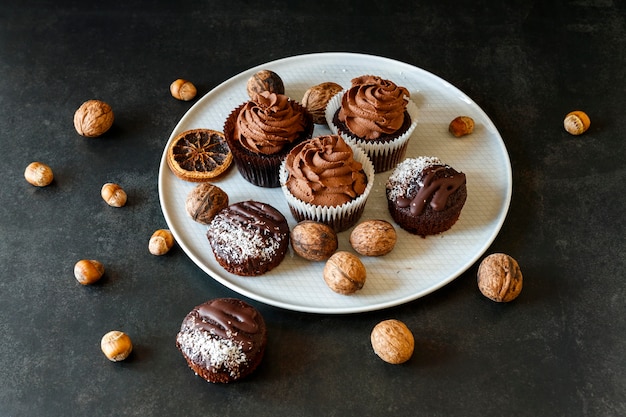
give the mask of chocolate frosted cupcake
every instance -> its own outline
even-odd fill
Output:
[[[364,150],[373,163],[375,172],[384,172],[396,166],[404,157],[409,139],[417,124],[417,107],[410,99],[410,94],[408,90],[378,76],[365,75],[352,80],[352,86],[347,90],[338,94],[331,99],[326,108],[326,118],[329,126],[333,133],[342,135],[344,139],[355,143]]]
[[[450,229],[458,219],[467,197],[466,176],[445,164],[438,157],[419,157],[407,159],[398,165],[387,180],[386,187],[386,193],[389,212],[398,225],[411,233],[422,236],[438,234]]]
[[[311,137],[314,126],[311,116],[303,106],[284,95],[267,92],[255,95],[255,99],[242,104],[229,115],[224,126],[224,134],[240,174],[249,182],[260,187],[279,187],[279,171],[282,161],[293,147],[298,143]]]
[[[256,276],[261,275],[278,266],[284,258],[288,250],[289,244],[289,228],[285,217],[276,209],[268,204],[255,201],[244,201],[229,205],[215,215],[208,226],[207,236],[216,260],[227,272],[242,276]]]
[[[266,325],[262,316],[255,308],[241,300],[230,298],[221,298],[208,301],[197,306],[183,318],[180,330],[176,338],[176,346],[182,354],[188,365],[197,375],[210,382],[217,383],[228,383],[241,379],[254,371],[262,360],[267,342],[267,332]]]
[[[281,186],[291,212],[296,221],[311,220],[327,224],[337,232],[345,230],[355,224],[361,216],[374,182],[374,170],[370,160],[361,149],[346,142],[339,135],[326,135],[310,139],[296,146],[288,155],[281,169]]]

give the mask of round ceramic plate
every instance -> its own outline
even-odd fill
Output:
[[[241,73],[224,82],[197,101],[177,124],[169,140],[182,131],[194,128],[207,128],[222,131],[224,122],[229,112],[247,99],[246,84],[249,77],[261,69],[271,69],[281,76],[288,96],[299,102],[309,87],[329,80],[349,88],[351,79],[366,74],[378,75],[408,89],[419,110],[418,125],[411,138],[406,157],[435,156],[467,175],[468,198],[458,221],[448,232],[425,238],[412,235],[397,227],[398,239],[394,251],[382,257],[360,257],[367,268],[367,280],[362,290],[350,296],[336,294],[327,287],[322,277],[324,262],[311,262],[299,257],[291,250],[280,265],[266,274],[258,277],[240,277],[226,272],[215,260],[206,236],[206,226],[193,221],[185,211],[185,199],[196,184],[183,181],[174,176],[167,166],[164,150],[159,173],[159,197],[164,216],[178,243],[191,260],[212,278],[242,295],[274,306],[297,311],[332,314],[354,313],[382,309],[408,302],[430,293],[455,279],[475,263],[484,253],[496,237],[506,217],[512,192],[512,174],[507,150],[495,126],[481,108],[462,92],[441,78],[412,65],[376,56],[347,53],[322,53],[291,57],[267,63]],[[283,212],[292,227],[296,224],[288,209],[280,188],[272,189],[261,188],[244,181],[233,164],[226,174],[213,182],[229,194],[230,203],[252,199],[268,203]],[[361,219],[385,219],[393,223],[386,207],[385,184],[390,172],[376,174],[374,186]],[[476,126],[472,135],[456,139],[448,131],[448,123],[458,115],[472,116]],[[350,251],[349,230],[339,234],[339,249]],[[331,134],[326,125],[316,125],[314,135]]]

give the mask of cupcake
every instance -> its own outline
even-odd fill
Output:
[[[214,216],[207,228],[207,237],[216,260],[226,271],[241,276],[259,276],[278,266],[284,258],[288,250],[289,244],[289,227],[286,219],[280,212],[269,204],[255,201],[242,201],[228,206]]]
[[[351,80],[352,85],[349,89],[336,95],[331,99],[326,108],[326,120],[333,134],[340,134],[344,139],[356,144],[364,150],[371,160],[377,173],[386,171],[396,166],[404,157],[409,139],[417,124],[417,107],[410,99],[410,94],[408,90],[378,76],[366,75]]]
[[[267,343],[267,330],[265,322],[261,314],[252,306],[242,300],[231,298],[217,298],[206,302],[197,306],[184,317],[176,339],[176,346],[194,373],[209,382],[216,383],[230,383],[245,377],[252,373],[262,361]]]
[[[298,143],[311,137],[314,126],[311,116],[305,108],[298,103],[289,99],[286,95],[264,92],[255,96],[255,99],[244,103],[231,112],[225,122],[224,129],[224,135],[233,155],[233,158],[240,173],[248,182],[261,187],[279,187],[279,171],[281,162],[293,147]]]
[[[280,183],[293,217],[298,221],[311,220],[327,224],[337,232],[345,230],[355,224],[362,214],[374,181],[374,169],[367,155],[355,145],[347,143],[339,135],[324,135],[307,140],[294,147],[283,163],[280,174]]]
[[[386,183],[386,195],[390,214],[398,225],[409,232],[423,237],[441,233],[451,228],[458,219],[467,197],[466,176],[445,164],[438,157],[419,157],[407,159],[400,163],[391,174]]]

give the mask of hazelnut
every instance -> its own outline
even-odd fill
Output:
[[[456,137],[460,137],[471,134],[474,129],[474,121],[471,117],[467,116],[458,116],[450,122],[449,127],[449,132],[453,134]]]
[[[283,82],[280,76],[271,70],[261,70],[251,76],[247,82],[247,92],[249,97],[253,100],[255,100],[256,96],[262,92],[267,91],[278,94],[285,94],[285,90]]]
[[[290,237],[292,247],[298,255],[308,260],[315,261],[327,260],[338,248],[338,240],[336,232],[328,225],[310,220],[304,220],[293,227]]]
[[[404,323],[395,319],[389,319],[379,323],[373,328],[370,338],[374,352],[384,361],[391,364],[400,364],[409,360],[414,352],[414,338],[412,333]]]
[[[366,271],[365,267],[359,258],[355,255],[349,252],[344,251],[340,251],[333,254],[326,262],[323,272],[323,278],[330,289],[340,294],[349,295],[354,293],[363,287],[366,279]]]
[[[127,201],[127,195],[123,189],[117,184],[113,183],[107,183],[103,185],[101,191],[101,195],[104,201],[108,204],[113,207],[121,207],[125,205]]]
[[[166,254],[173,247],[174,243],[174,239],[173,235],[170,230],[164,229],[159,229],[154,232],[151,237],[149,241],[149,252],[154,255],[158,256]]]
[[[102,263],[96,260],[88,260],[84,259],[77,262],[74,267],[74,275],[78,282],[83,285],[89,285],[94,283],[100,279],[104,275],[105,269]]]
[[[202,224],[209,224],[215,215],[221,210],[229,205],[229,198],[226,192],[219,187],[207,182],[197,185],[188,195],[185,202],[185,207],[186,211],[193,220]]]
[[[590,126],[590,119],[586,113],[582,111],[577,110],[567,114],[564,120],[564,127],[567,132],[573,135],[580,135],[588,130]]]
[[[31,184],[38,187],[43,187],[49,185],[53,181],[54,177],[52,169],[47,165],[43,163],[39,162],[31,162],[26,168],[24,174],[26,180]]]
[[[333,96],[342,91],[341,85],[333,82],[324,82],[308,89],[303,96],[301,104],[312,114],[314,123],[319,124],[326,124],[325,112],[327,104]]]
[[[483,295],[492,300],[498,302],[508,302],[514,300],[520,293],[522,289],[523,279],[522,274],[517,261],[510,256],[502,253],[494,253],[483,259],[479,266],[477,274],[477,280],[479,289]]]
[[[397,239],[397,235],[394,226],[385,220],[367,220],[357,225],[350,234],[349,241],[355,251],[364,256],[381,256],[390,252],[395,246]]]
[[[101,340],[101,350],[109,360],[115,362],[124,360],[129,356],[132,351],[133,347],[131,339],[126,333],[119,331],[110,331],[103,336]]]
[[[98,100],[88,100],[81,105],[76,111],[74,115],[74,125],[77,132],[81,135],[87,137],[96,137],[100,136],[110,129],[114,120],[114,115],[110,106],[105,102]]]
[[[185,101],[189,101],[193,99],[197,95],[197,90],[193,83],[189,81],[182,79],[178,79],[171,83],[170,88],[171,95],[175,98],[179,100]]]

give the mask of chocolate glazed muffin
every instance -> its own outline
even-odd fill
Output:
[[[265,273],[279,265],[284,258],[289,246],[289,228],[285,217],[276,209],[268,204],[255,201],[244,201],[230,205],[216,214],[208,227],[207,236],[216,260],[226,271],[242,276],[257,276]]]
[[[176,345],[192,370],[199,376],[210,382],[217,383],[228,383],[241,379],[254,371],[262,360],[267,342],[267,334],[266,325],[262,316],[255,308],[241,300],[230,298],[218,298],[197,306],[183,319],[180,330],[176,339]]]
[[[423,237],[441,233],[451,228],[457,221],[467,198],[466,178],[465,174],[458,172],[435,157],[419,157],[407,159],[397,166],[388,180],[386,186],[386,192],[389,212],[398,225],[409,232]]]

